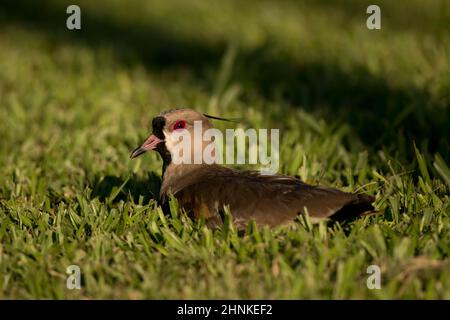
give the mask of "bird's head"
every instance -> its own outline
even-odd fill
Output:
[[[183,109],[174,109],[162,112],[152,120],[152,134],[145,140],[143,144],[132,151],[130,158],[135,158],[144,153],[150,150],[156,150],[161,156],[165,166],[169,165],[172,161],[173,156],[176,143],[180,134],[188,133],[187,137],[193,140],[195,136],[194,131],[194,126],[195,124],[199,125],[201,122],[202,131],[212,128],[212,126],[208,118],[223,120],[228,120],[203,114],[192,109],[185,108]],[[201,152],[206,146],[206,142],[202,141],[199,150],[195,150],[196,144],[192,140],[190,143],[192,153]]]

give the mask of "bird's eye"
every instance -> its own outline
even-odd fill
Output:
[[[173,125],[173,130],[184,129],[186,126],[186,122],[182,120],[178,121]]]

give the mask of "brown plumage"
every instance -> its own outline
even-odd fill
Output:
[[[131,159],[149,150],[157,150],[162,157],[163,161],[163,180],[160,193],[162,202],[166,202],[169,194],[173,194],[181,206],[194,218],[204,217],[211,226],[221,225],[224,206],[228,206],[233,217],[235,225],[239,228],[245,227],[249,221],[254,220],[259,225],[265,225],[274,226],[291,222],[300,214],[308,213],[313,221],[325,219],[342,219],[353,218],[373,210],[372,204],[374,197],[343,192],[336,189],[309,185],[296,178],[282,175],[262,175],[256,171],[241,171],[214,164],[178,164],[172,163],[170,137],[174,130],[186,130],[193,131],[193,121],[202,121],[204,130],[212,127],[206,116],[191,109],[177,109],[164,112],[153,119],[153,134],[139,147],[134,150]]]

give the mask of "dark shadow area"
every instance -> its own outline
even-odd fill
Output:
[[[266,44],[255,50],[239,52],[233,77],[244,86],[244,99],[255,94],[282,104],[297,105],[332,122],[340,121],[349,125],[354,136],[349,138],[364,143],[368,149],[384,147],[392,151],[398,151],[409,157],[413,157],[412,140],[416,141],[420,149],[431,153],[440,152],[448,162],[450,147],[450,107],[448,98],[437,102],[429,98],[428,93],[414,87],[404,88],[391,88],[385,79],[375,77],[363,66],[346,71],[337,66],[321,61],[300,63],[288,52],[274,50],[275,45],[269,40]],[[204,76],[211,67],[218,68],[225,50],[228,44],[223,42],[200,41],[196,38],[187,38],[170,32],[149,21],[143,25],[138,23],[117,23],[101,15],[83,12],[83,29],[76,32],[70,32],[64,28],[66,16],[65,11],[67,3],[63,2],[57,6],[44,1],[1,1],[0,6],[0,16],[4,23],[18,23],[46,33],[57,44],[66,42],[79,41],[95,48],[104,45],[112,48],[120,61],[126,65],[138,61],[144,64],[149,70],[160,71],[172,68],[187,68],[200,82],[205,80]],[[121,184],[112,180],[108,184]],[[135,181],[137,189],[140,182]]]
[[[420,149],[431,153],[442,152],[448,159],[450,147],[450,99],[436,102],[425,92],[415,87],[401,88],[391,88],[385,79],[374,77],[365,67],[353,68],[351,73],[342,70],[337,66],[318,61],[302,64],[295,61],[287,55],[276,58],[269,48],[261,48],[243,58],[244,62],[238,65],[237,74],[244,80],[249,92],[256,91],[267,99],[300,105],[305,109],[330,121],[338,121],[350,125],[354,136],[349,138],[363,142],[366,147],[376,149],[384,146],[391,151],[400,151],[414,158],[412,141],[416,141]],[[405,146],[405,141],[411,141],[408,150],[399,150]]]
[[[354,21],[363,21],[370,15],[366,13],[368,6],[373,5],[379,5],[382,15],[382,27],[385,30],[408,31],[434,37],[439,38],[445,41],[449,34],[450,18],[450,1],[444,0],[422,1],[422,4],[417,1],[411,5],[409,2],[386,0],[379,0],[375,2],[371,0],[346,0],[340,1],[318,0],[303,0],[302,2],[307,5],[324,10],[328,13],[342,15],[344,23],[350,23]],[[297,0],[287,0],[285,1],[293,2]],[[428,10],[421,10],[424,8]]]
[[[180,38],[150,21],[146,21],[144,26],[137,21],[132,24],[124,22],[119,23],[110,19],[106,16],[97,15],[93,12],[86,10],[82,11],[82,29],[74,31],[66,30],[66,7],[72,3],[63,1],[57,2],[25,0],[0,2],[0,23],[18,23],[44,32],[57,42],[74,42],[79,41],[94,47],[107,46],[113,49],[122,63],[126,65],[135,61],[143,62],[148,68],[157,69],[163,69],[170,66],[179,65],[185,65],[195,71],[196,67],[200,67],[211,62],[219,62],[225,46],[210,47],[190,39]]]
[[[95,176],[94,181],[89,183],[92,190],[92,198],[98,198],[101,202],[110,201],[114,203],[122,200],[127,201],[130,195],[135,203],[138,203],[141,197],[143,205],[147,203],[152,199],[159,201],[159,191],[161,183],[161,178],[153,172],[149,172],[147,178],[143,179],[133,175],[129,179],[122,177],[108,175],[103,177]],[[120,191],[115,196],[116,191],[120,189]]]

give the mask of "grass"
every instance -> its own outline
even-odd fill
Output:
[[[365,26],[367,1],[244,1],[189,1],[109,1],[107,6],[88,1],[77,1],[82,9],[82,30],[74,33],[65,29],[65,1],[18,1],[0,4],[0,298],[47,298],[68,299],[141,298],[398,299],[450,299],[450,95],[450,50],[449,35],[450,7],[448,1],[408,2],[377,1],[382,9],[382,31],[368,31]],[[128,153],[148,134],[151,119],[157,112],[175,106],[189,106],[215,115],[245,118],[242,127],[281,128],[281,173],[300,176],[305,181],[376,195],[379,215],[362,218],[350,223],[311,225],[308,219],[300,219],[293,226],[270,229],[250,225],[245,235],[239,235],[229,222],[222,230],[209,230],[202,221],[191,222],[172,202],[170,216],[165,216],[155,202],[159,191],[161,162],[155,153],[129,162]],[[66,289],[66,267],[79,264],[82,275],[82,290]],[[367,289],[367,266],[374,264],[382,268],[381,290]]]

